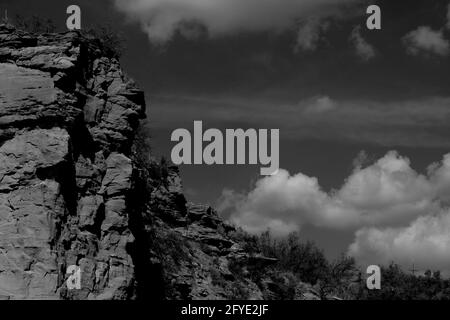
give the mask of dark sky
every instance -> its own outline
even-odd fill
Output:
[[[450,30],[445,29],[448,1],[372,1],[382,7],[382,30],[370,31],[365,28],[367,1],[352,1],[347,14],[332,15],[323,17],[323,28],[313,50],[296,50],[297,26],[279,31],[263,30],[215,35],[208,34],[208,28],[193,24],[196,38],[185,38],[185,30],[177,31],[166,43],[152,43],[137,21],[136,17],[119,11],[112,0],[81,1],[51,0],[30,1],[20,0],[0,0],[0,10],[8,9],[9,15],[37,15],[53,19],[60,29],[64,31],[66,6],[76,3],[82,8],[82,27],[107,24],[124,36],[126,48],[121,61],[125,70],[146,92],[149,107],[148,115],[155,154],[169,156],[173,145],[170,141],[170,133],[177,128],[192,128],[194,120],[203,120],[204,127],[227,128],[280,128],[280,167],[294,174],[300,172],[308,176],[317,178],[322,189],[327,192],[341,187],[352,172],[354,159],[362,149],[374,162],[392,149],[409,158],[413,169],[423,173],[429,164],[440,160],[450,147],[448,121],[450,117],[449,101],[450,61],[448,54],[439,50],[439,44],[425,44],[412,54],[404,39],[406,35],[424,25],[450,39]],[[181,170],[188,200],[215,204],[225,188],[248,193],[259,178],[259,166],[182,166]],[[302,229],[303,237],[316,240],[332,257],[345,250],[354,237],[354,230],[336,230],[305,225]],[[373,56],[367,60],[358,55],[350,36],[357,25],[361,27],[359,35],[373,50]],[[330,112],[306,112],[322,103],[331,108]]]

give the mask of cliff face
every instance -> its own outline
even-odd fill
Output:
[[[134,240],[128,224],[127,195],[131,187],[133,167],[129,157],[131,141],[140,118],[144,116],[144,95],[122,72],[116,59],[104,56],[98,43],[84,38],[77,33],[56,34],[37,36],[24,33],[5,26],[0,27],[0,297],[20,299],[28,298],[51,299],[63,297],[86,298],[132,298],[135,294],[134,260],[127,247]],[[80,265],[83,273],[81,290],[68,291],[65,287],[65,270],[68,265]]]
[[[269,275],[257,283],[252,279],[251,272],[272,264],[274,260],[245,250],[235,228],[222,221],[211,207],[186,203],[176,167],[157,165],[151,170],[142,164],[131,147],[140,119],[145,116],[144,94],[125,76],[116,59],[105,53],[100,42],[86,38],[75,32],[39,35],[28,34],[3,25],[0,29],[0,299],[115,299],[160,298],[177,299],[276,298],[274,285]],[[66,269],[72,265],[80,266],[82,273],[80,290],[69,290],[66,285]],[[295,296],[300,299],[317,297],[310,287],[297,282]]]

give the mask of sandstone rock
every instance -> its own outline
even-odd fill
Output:
[[[74,32],[36,36],[19,31],[7,26],[0,26],[0,296],[6,299],[120,299],[133,298],[135,294],[135,265],[127,247],[135,241],[128,223],[131,210],[127,203],[127,197],[131,189],[133,166],[128,154],[138,119],[144,116],[145,104],[142,93],[123,73],[117,60],[104,55],[97,43]],[[82,270],[82,290],[67,290],[65,269],[70,265],[79,265]]]
[[[0,79],[0,96],[3,98],[0,100],[1,112],[2,116],[5,114],[9,114],[14,115],[13,111],[17,111],[19,108],[23,108],[23,102],[28,103],[28,107],[50,104],[55,102],[58,90],[54,88],[53,82],[49,73],[34,69],[23,68],[11,63],[0,63],[0,72],[2,76]]]
[[[131,160],[122,154],[118,153],[113,153],[107,158],[106,162],[107,166],[107,170],[103,180],[102,185],[99,191],[100,194],[104,194],[104,196],[109,197],[122,194],[130,189],[131,183],[132,165]]]
[[[65,163],[69,154],[69,136],[64,129],[54,128],[56,129],[46,130],[39,129],[19,134],[12,139],[4,143],[0,148],[0,192],[12,191],[16,189],[20,186],[26,185],[32,182],[36,179],[42,179],[37,175],[56,174],[49,171],[57,171],[61,164]]]
[[[5,295],[12,299],[57,299],[58,278],[57,255],[51,245],[57,235],[56,231],[60,228],[58,221],[65,212],[64,203],[59,184],[51,180],[46,180],[31,186],[26,186],[9,193],[5,198],[3,194],[1,201],[7,203],[10,212],[2,211],[0,225],[0,294]]]
[[[80,199],[78,205],[79,227],[82,229],[88,227],[94,227],[97,221],[103,217],[99,217],[104,209],[103,197],[97,195],[94,196],[87,196]]]
[[[204,226],[212,228],[216,228],[223,223],[216,212],[209,206],[202,205],[190,203],[188,203],[187,207],[188,213],[188,217],[191,222],[197,222]]]

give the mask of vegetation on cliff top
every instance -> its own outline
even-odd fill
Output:
[[[110,25],[96,25],[81,29],[81,33],[85,36],[99,42],[104,54],[109,57],[120,58],[124,49],[124,37]],[[28,16],[23,16],[18,14],[10,19],[2,18],[2,23],[8,24],[12,25],[19,30],[31,33],[39,34],[52,33],[60,31],[52,19],[41,17],[36,15]]]

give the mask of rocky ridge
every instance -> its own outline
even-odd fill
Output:
[[[158,175],[150,174],[137,160],[132,145],[140,119],[145,117],[145,95],[123,72],[117,59],[105,52],[100,42],[76,32],[37,35],[19,31],[10,26],[0,25],[0,298],[5,299],[226,299],[233,298],[268,299],[276,297],[276,289],[268,276],[257,284],[251,276],[252,270],[263,269],[277,261],[256,253],[249,253],[235,235],[238,230],[222,220],[211,207],[186,203],[177,167],[157,165]],[[68,290],[66,269],[71,265],[80,266],[82,273],[81,290]],[[297,299],[316,299],[317,295],[311,286],[300,283],[295,287]]]

